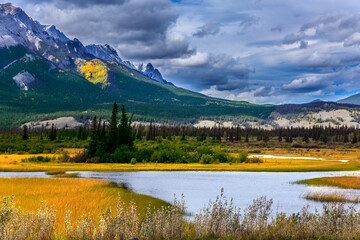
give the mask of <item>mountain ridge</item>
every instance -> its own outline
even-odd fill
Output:
[[[126,105],[128,111],[135,114],[134,120],[188,122],[204,118],[225,118],[250,119],[267,118],[274,109],[272,105],[258,105],[245,102],[235,102],[213,98],[191,91],[173,86],[163,80],[161,73],[150,64],[132,67],[116,62],[122,60],[114,49],[108,45],[102,49],[112,53],[112,61],[101,59],[109,56],[96,57],[92,55],[78,39],[69,40],[63,33],[54,26],[47,26],[33,20],[20,9],[8,4],[1,4],[0,9],[0,41],[3,45],[0,49],[0,127],[19,126],[25,122],[72,116],[78,118],[90,118],[95,115],[106,119],[111,114],[111,107],[114,101]]]

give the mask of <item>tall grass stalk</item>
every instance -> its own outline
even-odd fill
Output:
[[[132,238],[149,239],[360,239],[360,213],[352,206],[346,207],[341,203],[324,204],[322,211],[310,212],[308,206],[303,208],[300,212],[289,215],[278,212],[273,212],[273,201],[262,197],[253,201],[246,209],[242,210],[234,206],[232,200],[228,201],[222,191],[216,200],[196,214],[193,221],[187,220],[185,216],[185,203],[183,199],[174,201],[173,205],[156,209],[150,205],[145,213],[139,211],[135,203],[126,204],[119,198],[116,207],[104,210],[96,221],[90,217],[82,216],[78,219],[71,219],[71,214],[69,210],[64,223],[64,229],[61,233],[57,233],[55,228],[56,212],[43,203],[38,211],[33,213],[25,212],[16,206],[14,197],[4,197],[0,206],[0,239],[10,240],[15,239],[23,240],[32,239],[68,239],[79,240],[92,239],[96,240],[104,239],[119,240]]]

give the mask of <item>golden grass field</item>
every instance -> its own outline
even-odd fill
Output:
[[[282,159],[263,159],[265,163],[238,163],[202,164],[198,163],[188,164],[171,164],[149,163],[137,163],[136,165],[128,164],[106,164],[68,163],[58,163],[54,162],[44,163],[25,163],[21,162],[22,159],[37,155],[31,155],[27,154],[21,155],[12,155],[4,154],[0,155],[0,171],[266,171],[273,172],[282,171],[286,172],[307,171],[343,171],[360,170],[360,162],[359,158],[360,154],[360,149],[339,150],[329,149],[274,149],[263,149],[261,154],[280,156],[311,157],[320,157],[329,161]],[[76,150],[67,149],[72,155],[82,150]],[[348,162],[337,162],[332,160],[351,160]],[[41,156],[47,156],[51,157],[55,154],[41,154]],[[229,153],[235,156],[237,153]]]
[[[91,217],[96,220],[100,213],[116,205],[116,200],[121,199],[126,205],[132,201],[137,205],[140,211],[145,211],[149,204],[155,207],[168,205],[168,203],[158,199],[148,196],[134,193],[124,189],[119,188],[114,184],[104,181],[88,179],[75,179],[53,178],[0,178],[0,196],[15,196],[15,203],[24,210],[30,212],[36,212],[40,207],[43,200],[48,206],[56,210],[56,225],[57,231],[61,231],[64,226],[65,215],[68,210],[71,211],[71,217],[72,221],[79,219],[83,214]]]

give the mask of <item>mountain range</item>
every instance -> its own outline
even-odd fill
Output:
[[[24,122],[50,119],[66,116],[73,116],[79,119],[86,119],[96,115],[100,117],[109,117],[113,101],[126,105],[128,111],[135,113],[135,119],[143,121],[177,121],[186,122],[212,118],[248,118],[252,119],[268,117],[275,108],[271,105],[257,105],[246,102],[236,102],[213,98],[177,87],[163,79],[161,73],[151,64],[136,64],[122,60],[115,49],[108,45],[93,45],[85,46],[76,38],[72,40],[54,26],[43,25],[29,17],[22,9],[15,7],[11,4],[0,4],[0,127],[18,126]]]
[[[195,123],[202,120],[230,121],[247,125],[260,124],[282,125],[276,122],[279,116],[284,116],[293,109],[300,109],[308,114],[313,109],[317,111],[328,111],[330,105],[333,110],[344,109],[351,112],[359,108],[354,105],[346,105],[339,103],[317,102],[313,104],[301,105],[285,105],[281,106],[252,104],[247,102],[238,102],[214,98],[174,86],[171,82],[165,80],[159,70],[150,63],[146,64],[136,64],[122,59],[114,48],[107,44],[91,44],[86,46],[76,38],[72,40],[54,26],[43,25],[29,17],[23,10],[9,3],[0,5],[0,127],[14,127],[30,121],[41,121],[71,116],[80,121],[84,121],[96,115],[105,118],[109,117],[113,101],[126,105],[129,112],[134,112],[135,120],[144,121],[158,121],[172,123]],[[357,103],[353,98],[352,103]]]

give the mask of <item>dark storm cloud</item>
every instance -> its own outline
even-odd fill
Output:
[[[172,4],[166,0],[122,0],[90,1],[82,3],[84,1],[71,1],[73,5],[71,8],[59,8],[58,5],[63,3],[70,2],[70,0],[51,0],[39,5],[42,9],[35,17],[46,24],[54,24],[66,34],[72,37],[76,37],[86,44],[97,43],[108,43],[119,50],[122,57],[138,60],[154,59],[159,58],[170,58],[190,55],[194,50],[190,48],[188,40],[182,36],[175,36],[169,33],[170,29],[176,22],[178,18],[178,14],[174,11]]]
[[[84,7],[84,6],[99,5],[112,5],[121,4],[129,0],[36,0],[35,3],[53,3],[60,7],[73,7],[74,5]]]
[[[193,34],[193,36],[201,38],[208,35],[215,35],[219,33],[220,31],[220,24],[218,23],[212,22],[214,23],[208,23],[200,28],[198,31]]]
[[[198,64],[187,64],[186,60],[179,63],[174,63],[176,70],[175,74],[177,78],[184,79],[191,81],[192,85],[199,89],[207,89],[212,86],[216,86],[216,89],[222,91],[226,90],[229,91],[239,89],[243,89],[249,84],[245,81],[248,80],[250,74],[255,72],[254,68],[246,64],[242,63],[240,59],[237,59],[227,55],[210,55],[207,59],[202,61]]]

